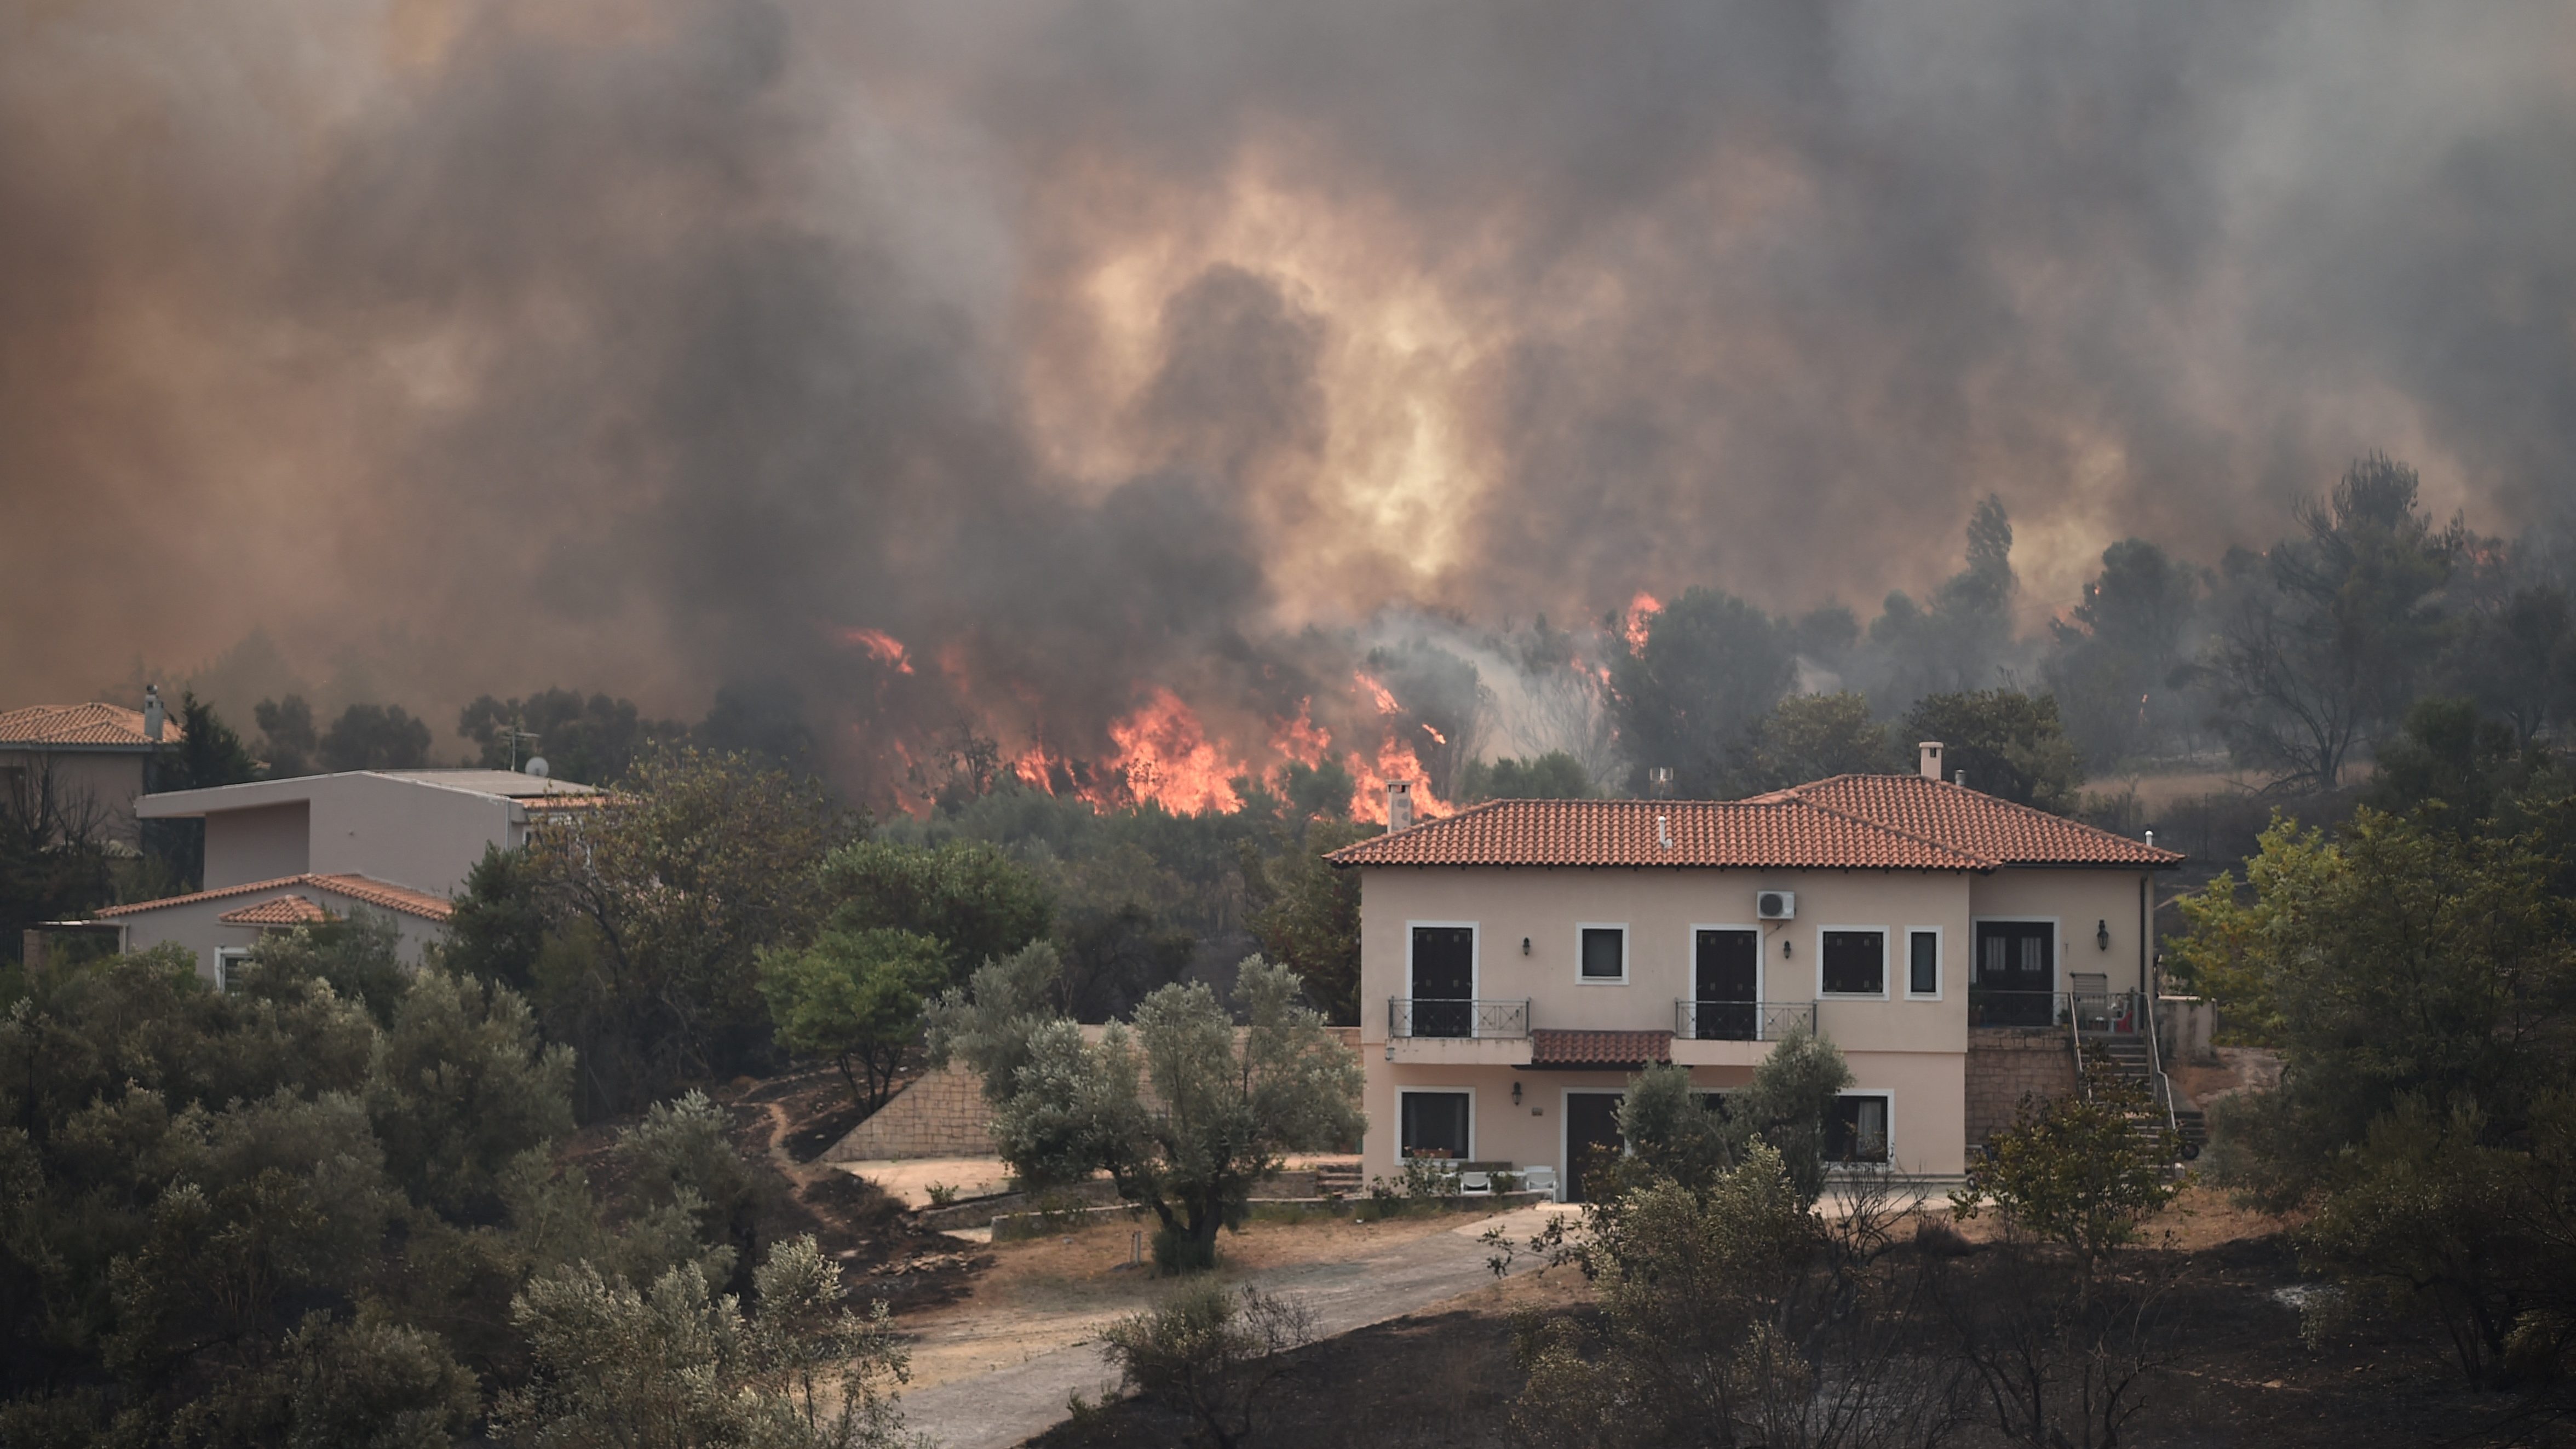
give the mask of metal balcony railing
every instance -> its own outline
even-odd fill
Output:
[[[1675,1035],[1682,1040],[1778,1041],[1797,1027],[1814,1034],[1817,1026],[1817,1003],[1813,1000],[1801,1002],[1731,1002],[1684,999],[1676,1000]]]
[[[1989,990],[1971,986],[1969,993],[1970,1026],[2068,1028],[2082,1035],[2115,1035],[2148,1034],[2144,995],[2134,991],[2081,991],[2047,992]]]
[[[1521,1039],[1530,1036],[1530,999],[1472,999],[1389,998],[1389,1038]]]

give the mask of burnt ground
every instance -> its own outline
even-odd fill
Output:
[[[2358,1449],[2576,1444],[2570,1423],[2509,1395],[2468,1392],[2446,1356],[2448,1345],[2433,1325],[2381,1325],[2302,1339],[2300,1313],[2278,1295],[2300,1282],[2287,1241],[2276,1233],[2170,1255],[2185,1271],[2169,1303],[2176,1331],[2169,1361],[2153,1376],[2149,1402],[2118,1440],[2127,1449],[2214,1449],[2277,1445],[2289,1449]],[[1247,1447],[1362,1443],[1399,1449],[1465,1449],[1514,1444],[1508,1416],[1520,1387],[1509,1304],[1434,1312],[1384,1323],[1296,1351],[1291,1373]],[[1191,1427],[1178,1415],[1131,1400],[1092,1409],[1031,1442],[1049,1449],[1145,1449],[1189,1442]],[[1953,1442],[1980,1446],[2001,1441],[1972,1425]]]
[[[865,1117],[838,1071],[825,1067],[761,1079],[741,1078],[706,1091],[729,1115],[728,1136],[753,1178],[758,1194],[755,1233],[764,1245],[811,1233],[825,1254],[840,1263],[854,1299],[886,1299],[898,1313],[946,1304],[961,1295],[990,1258],[913,1222],[898,1201],[861,1179],[815,1160]],[[566,1154],[613,1205],[623,1194],[611,1148],[618,1130],[638,1119],[625,1117],[587,1124],[566,1146]]]

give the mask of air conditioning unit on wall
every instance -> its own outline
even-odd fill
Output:
[[[1761,920],[1790,920],[1795,918],[1795,892],[1779,891],[1759,891],[1756,898],[1757,918]]]

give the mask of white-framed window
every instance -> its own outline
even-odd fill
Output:
[[[1825,996],[1887,997],[1888,991],[1887,929],[1880,926],[1828,926],[1819,929],[1819,993]]]
[[[1847,1090],[1837,1095],[1834,1114],[1827,1122],[1825,1158],[1828,1163],[1855,1164],[1886,1164],[1892,1161],[1892,1094],[1884,1090]]]
[[[1399,1123],[1398,1162],[1421,1155],[1455,1161],[1473,1161],[1474,1092],[1466,1088],[1398,1088]]]
[[[1915,999],[1940,999],[1943,988],[1943,933],[1939,927],[1908,927],[1905,934],[1906,947],[1905,968],[1907,997]]]
[[[1578,923],[1576,930],[1578,982],[1582,984],[1626,984],[1628,980],[1628,932],[1625,923]]]
[[[253,954],[249,948],[224,947],[214,950],[214,987],[219,994],[228,993],[233,982],[235,970]]]

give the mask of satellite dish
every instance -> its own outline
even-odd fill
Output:
[[[540,779],[547,778],[550,772],[550,766],[542,756],[533,756],[527,760],[522,768],[525,774]]]

